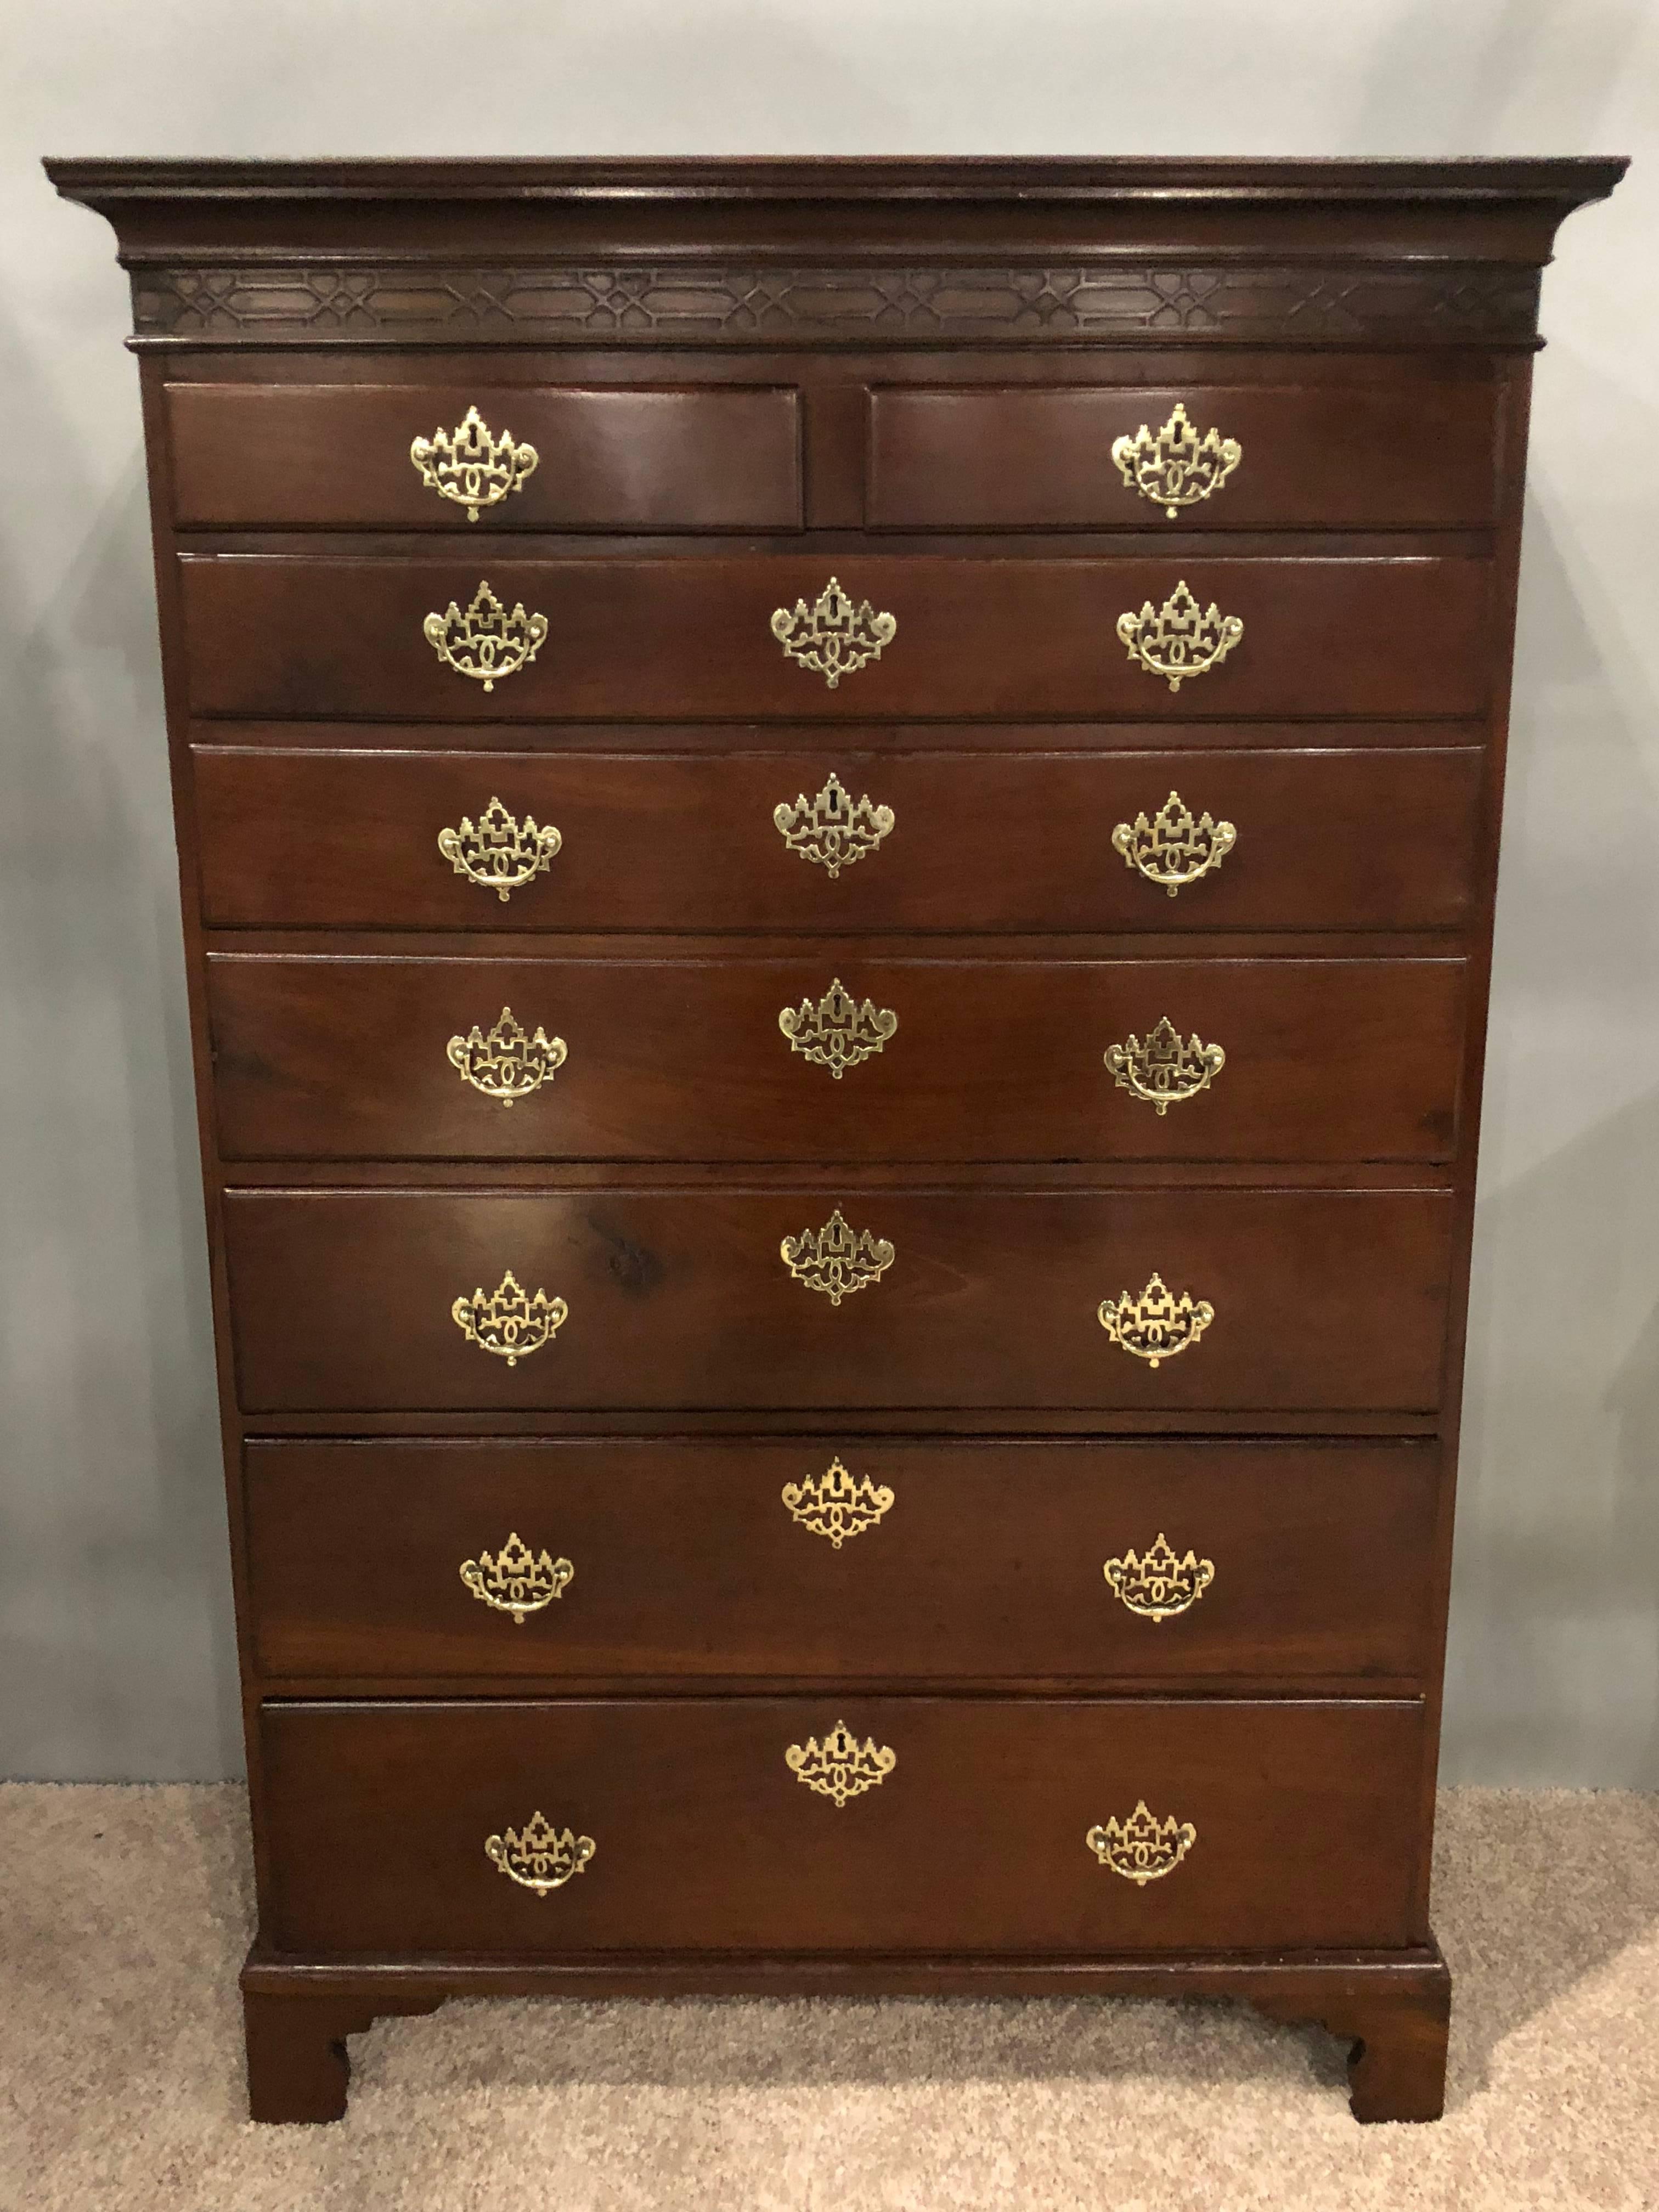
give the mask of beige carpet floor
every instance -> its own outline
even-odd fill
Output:
[[[0,1787],[0,2206],[9,2212],[957,2212],[957,2208],[1110,2207],[1110,2212],[1337,2212],[1457,2207],[1457,2212],[1652,2212],[1659,2204],[1659,1798],[1608,1794],[1451,1792],[1443,1802],[1436,1921],[1457,1979],[1449,2113],[1437,2126],[1358,2128],[1346,2113],[1338,2046],[1318,2031],[1277,2028],[1220,2004],[882,2002],[465,2004],[356,2039],[349,2116],[331,2128],[254,2128],[244,2120],[235,1976],[249,1923],[244,1801],[235,1789],[9,1786]]]

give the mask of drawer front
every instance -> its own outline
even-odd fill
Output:
[[[246,1411],[536,1408],[1072,1407],[1109,1410],[1432,1409],[1439,1393],[1452,1206],[1449,1193],[1424,1191],[851,1192],[836,1188],[732,1192],[592,1189],[527,1194],[231,1191],[223,1206],[241,1402]],[[1192,1307],[1164,1320],[1185,1348],[1149,1355],[1163,1298],[1152,1284]],[[567,1316],[538,1349],[493,1352],[467,1334],[519,1346],[552,1329],[560,1300]],[[516,1333],[510,1274],[533,1310]],[[1099,1318],[1108,1299],[1117,1341]]]
[[[1439,1462],[1432,1443],[913,1443],[830,1432],[814,1439],[537,1443],[252,1443],[244,1458],[254,1650],[267,1677],[385,1679],[819,1678],[836,1680],[1200,1680],[1239,1677],[1419,1676],[1431,1663],[1428,1621]]]
[[[1045,1702],[880,1698],[854,1692],[811,1698],[421,1705],[266,1705],[261,1717],[265,1812],[275,1884],[267,1940],[286,1951],[503,1954],[615,1949],[1102,1952],[1402,1944],[1424,1939],[1413,1898],[1424,1720],[1417,1703]],[[1139,1883],[1097,1855],[1127,1856],[1123,1829],[1142,1803],[1153,1826],[1143,1861],[1168,1869]],[[536,1814],[572,1844],[543,1863],[544,1893],[522,1845]],[[857,1791],[838,1804],[786,1761],[792,1747],[808,1773]],[[576,1872],[577,1838],[594,1847]]]
[[[872,527],[967,528],[1079,527],[1223,529],[1285,526],[1339,529],[1422,526],[1489,526],[1494,515],[1498,398],[1490,382],[1418,380],[1377,385],[964,389],[878,388],[868,392],[866,520]]]
[[[1484,756],[1476,750],[887,756],[844,751],[702,757],[289,751],[201,748],[192,754],[204,917],[210,927],[311,926],[509,930],[1105,931],[1455,927],[1470,911]],[[451,863],[437,838],[478,818],[497,797],[514,821],[558,829],[556,858],[507,896]]]
[[[190,705],[202,716],[550,720],[609,716],[676,721],[704,718],[1045,717],[1171,719],[1290,714],[1471,716],[1486,705],[1491,664],[1488,565],[1468,558],[1006,560],[842,556],[507,562],[471,547],[440,560],[191,556],[181,561]],[[1244,625],[1224,659],[1179,685],[1131,660],[1116,628],[1120,616],[1173,602],[1183,581],[1199,605]],[[834,570],[850,595],[897,624],[879,653],[836,681],[788,657],[771,623],[804,602],[805,626]],[[533,659],[483,685],[440,657],[423,625],[469,617],[482,580],[499,607],[546,623]]]
[[[175,520],[184,526],[335,526],[468,532],[471,518],[493,529],[798,529],[802,520],[799,394],[791,389],[560,389],[480,380],[465,386],[174,383],[167,396]],[[419,463],[410,457],[415,441],[427,446]]]
[[[1452,1156],[1462,1041],[1465,970],[1461,960],[1092,961],[929,960],[879,956],[830,939],[783,959],[390,959],[220,955],[207,963],[221,1146],[228,1158],[466,1158],[732,1162],[1084,1160],[1438,1161]]]

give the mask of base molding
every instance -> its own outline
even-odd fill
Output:
[[[1349,2044],[1350,2107],[1361,2122],[1435,2120],[1443,2112],[1451,1978],[1437,1945],[1399,1952],[1146,1958],[847,1956],[708,1954],[626,1954],[493,1963],[447,1960],[320,1962],[252,1950],[242,1972],[251,2117],[264,2122],[325,2122],[344,2115],[349,2070],[346,2041],[381,2017],[429,2014],[447,1999],[495,1996],[899,1996],[1211,1997],[1248,2002],[1278,2021],[1316,2022]]]

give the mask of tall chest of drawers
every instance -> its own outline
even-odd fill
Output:
[[[1347,2038],[1360,2118],[1432,2118],[1441,2103],[1449,1982],[1429,1928],[1427,1880],[1492,889],[1538,275],[1561,216],[1613,187],[1618,162],[53,163],[59,188],[111,216],[135,285],[192,1002],[260,1905],[244,1987],[254,2115],[326,2119],[344,2109],[347,2035],[459,1993],[1229,1992]]]

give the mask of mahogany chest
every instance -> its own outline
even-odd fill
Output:
[[[322,2120],[344,2110],[346,2038],[375,2017],[485,1992],[1229,1992],[1348,2038],[1360,2118],[1430,2118],[1441,2108],[1449,1982],[1429,1927],[1428,1873],[1488,960],[1536,293],[1559,219],[1615,184],[1619,162],[52,163],[58,187],[112,218],[134,284],[194,1029],[260,1906],[244,1982],[254,2116]]]

